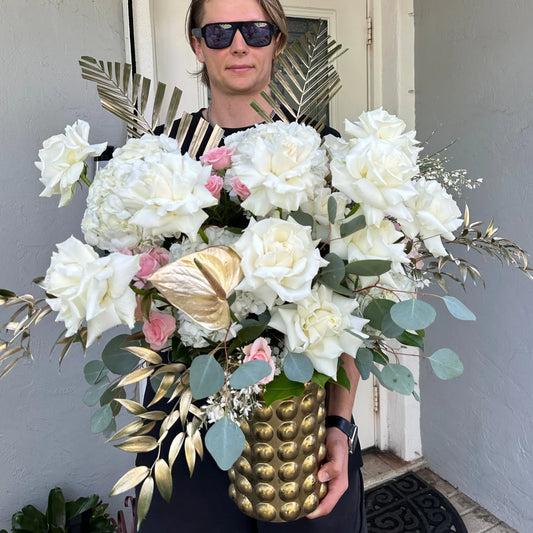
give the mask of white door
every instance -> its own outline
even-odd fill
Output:
[[[136,10],[135,23],[137,62],[137,71],[154,80],[162,81],[171,87],[176,86],[183,90],[180,111],[194,112],[207,104],[207,91],[192,74],[200,68],[185,36],[185,19],[189,2],[185,0],[138,0],[133,4]],[[288,18],[321,19],[327,20],[329,36],[350,50],[336,61],[343,88],[330,105],[330,125],[343,133],[345,117],[354,120],[368,107],[367,53],[366,38],[367,0],[331,0],[325,8],[323,0],[281,0]],[[369,448],[376,444],[376,416],[374,409],[373,380],[360,381],[353,413],[359,426],[359,435],[362,447]],[[142,42],[137,38],[142,36]]]

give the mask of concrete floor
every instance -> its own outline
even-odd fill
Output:
[[[469,533],[520,533],[501,521],[456,488],[427,468],[423,459],[407,463],[389,452],[371,451],[363,454],[364,465],[362,471],[365,489],[373,488],[381,483],[399,476],[409,471],[413,471],[447,498],[460,514]]]

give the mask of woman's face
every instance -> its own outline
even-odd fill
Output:
[[[256,95],[266,88],[270,81],[272,65],[275,49],[275,36],[269,45],[264,47],[254,47],[248,45],[238,29],[230,46],[223,49],[211,49],[206,46],[204,39],[197,39],[193,37],[193,45],[198,60],[206,65],[210,81],[210,87],[214,98],[219,95],[229,96],[246,95]],[[199,24],[202,28],[205,24],[219,22],[254,21],[263,21],[268,20],[264,12],[256,0],[205,0],[203,17]]]

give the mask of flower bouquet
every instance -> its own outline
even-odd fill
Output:
[[[184,452],[191,473],[205,446],[222,470],[230,470],[230,493],[242,511],[264,520],[293,520],[314,510],[325,490],[315,477],[324,453],[324,387],[330,382],[350,387],[340,356],[352,356],[363,380],[373,374],[385,388],[416,396],[414,377],[397,359],[398,345],[424,350],[424,331],[436,318],[436,309],[429,301],[442,301],[449,312],[459,320],[475,320],[474,314],[456,298],[446,294],[446,279],[464,284],[467,278],[482,279],[476,267],[450,251],[453,244],[490,254],[530,274],[525,252],[511,241],[497,237],[493,223],[483,232],[455,200],[461,186],[474,187],[463,172],[447,172],[440,158],[420,157],[420,145],[403,121],[381,109],[363,113],[356,122],[347,121],[344,137],[322,136],[312,126],[296,122],[265,123],[230,136],[196,160],[171,137],[146,133],[115,150],[109,163],[88,180],[85,158],[101,154],[106,144],[89,145],[89,126],[81,120],[45,142],[37,163],[45,188],[41,196],[60,195],[60,207],[69,202],[78,184],[88,183],[87,207],[81,222],[85,243],[72,236],[58,245],[44,278],[37,281],[47,294],[41,299],[1,290],[1,304],[18,307],[5,329],[11,334],[0,346],[1,374],[5,375],[21,357],[31,356],[30,329],[52,311],[65,328],[58,341],[62,360],[76,342],[85,350],[106,331],[125,324],[131,331],[111,339],[97,359],[87,362],[84,372],[89,385],[83,402],[96,408],[90,428],[105,435],[114,446],[131,453],[156,452],[153,466],[137,466],[121,477],[111,492],[117,494],[141,485],[137,505],[139,523],[146,515],[156,486],[166,500],[172,493],[172,467],[179,454]],[[305,476],[296,481],[288,466],[283,470],[281,486],[264,487],[274,478],[268,468],[253,469],[250,456],[258,454],[264,466],[272,452],[273,436],[286,465],[300,456]],[[460,376],[463,367],[458,355],[446,347],[424,356],[440,379]],[[261,481],[266,500],[253,502],[249,482]],[[134,419],[118,430],[115,419],[122,409]],[[144,405],[140,397],[144,387],[153,392]],[[281,420],[279,427],[269,425],[274,411]],[[162,445],[171,439],[168,456],[163,456]],[[302,492],[303,502],[292,499],[291,492]],[[283,497],[272,506],[272,490]],[[433,284],[441,294],[429,292]]]

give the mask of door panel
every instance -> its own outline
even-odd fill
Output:
[[[328,30],[331,37],[350,50],[337,60],[337,66],[343,87],[330,105],[330,125],[342,133],[344,129],[344,118],[355,120],[367,106],[367,61],[366,38],[366,0],[331,0],[325,9],[323,0],[281,0],[287,16],[308,19],[325,19],[328,23]],[[200,66],[189,46],[185,34],[185,20],[188,2],[181,0],[157,0],[151,2],[154,77],[170,86],[177,86],[184,91],[180,107],[181,111],[193,112],[207,104],[207,91],[193,74]],[[365,381],[361,381],[358,387],[354,411],[355,418],[359,426],[359,434],[362,448],[374,447],[375,439],[376,416],[374,412],[373,383],[371,378]],[[142,74],[142,64],[139,69]]]

